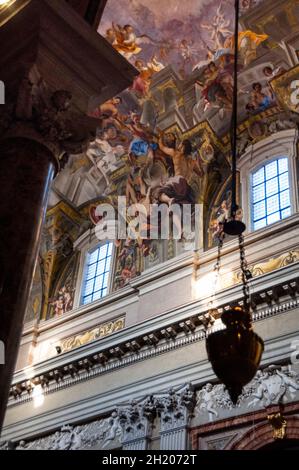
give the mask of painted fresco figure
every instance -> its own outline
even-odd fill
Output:
[[[263,90],[261,83],[257,82],[252,84],[252,90],[250,93],[250,98],[248,103],[245,108],[249,111],[263,111],[269,107],[273,102],[273,96]]]
[[[181,143],[177,145],[177,140],[175,135],[170,133],[166,135],[166,143],[164,143],[163,136],[161,132],[159,140],[159,147],[165,154],[172,158],[174,169],[174,176],[169,178],[160,188],[159,201],[164,202],[170,205],[174,203],[194,203],[194,196],[189,183],[194,173],[201,177],[203,176],[203,171],[196,160],[193,160],[191,156],[192,150],[192,146],[190,140],[185,140]]]
[[[223,48],[226,38],[232,34],[230,27],[229,29],[230,24],[230,20],[226,20],[224,15],[221,11],[222,3],[221,1],[217,10],[216,14],[213,19],[209,24],[200,24],[201,28],[208,30],[210,33],[210,38],[213,43],[215,50]]]

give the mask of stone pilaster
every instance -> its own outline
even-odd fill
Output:
[[[161,438],[160,445],[160,450],[186,450],[188,447],[188,431],[193,409],[195,404],[194,399],[194,394],[190,385],[187,385],[178,390],[170,389],[168,394],[162,395],[157,398],[161,417],[161,429],[160,434]]]

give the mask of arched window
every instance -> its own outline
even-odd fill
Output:
[[[289,178],[289,165],[287,157],[282,157],[274,160],[261,166],[251,174],[251,215],[252,229],[257,230],[278,221],[282,220],[291,215],[290,179]]]
[[[81,304],[85,305],[98,300],[104,297],[108,294],[110,282],[112,265],[113,246],[113,242],[107,242],[99,245],[91,251],[87,252],[83,278],[83,286],[81,296]]]

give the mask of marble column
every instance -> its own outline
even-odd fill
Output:
[[[37,260],[41,230],[47,206],[47,201],[51,183],[57,169],[56,159],[47,147],[36,141],[25,138],[17,137],[0,140],[0,225],[1,229],[0,244],[0,342],[4,347],[5,359],[0,361],[0,430],[3,422],[12,377],[16,363],[26,307],[30,291],[35,264]]]

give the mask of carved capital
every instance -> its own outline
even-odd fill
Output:
[[[16,99],[9,102],[1,108],[0,121],[0,138],[15,137],[26,137],[46,145],[60,163],[60,167],[64,167],[67,162],[69,154],[74,154],[82,152],[87,148],[90,140],[90,136],[96,132],[97,123],[96,119],[90,118],[83,114],[75,111],[72,106],[72,94],[67,90],[60,89],[56,90],[51,90],[47,83],[40,74],[36,66],[33,66],[28,73],[24,77],[19,87]]]
[[[167,394],[160,395],[156,397],[158,409],[159,409],[161,417],[161,431],[163,432],[188,426],[195,404],[195,400],[194,393],[190,384],[189,384],[175,391],[174,389],[170,389]]]
[[[121,407],[117,410],[120,418],[120,422],[123,430],[123,441],[124,443],[132,441],[139,439],[145,439],[149,437],[151,433],[152,429],[152,425],[157,412],[156,405],[155,401],[153,397],[148,397],[140,402],[133,400],[129,406]]]

